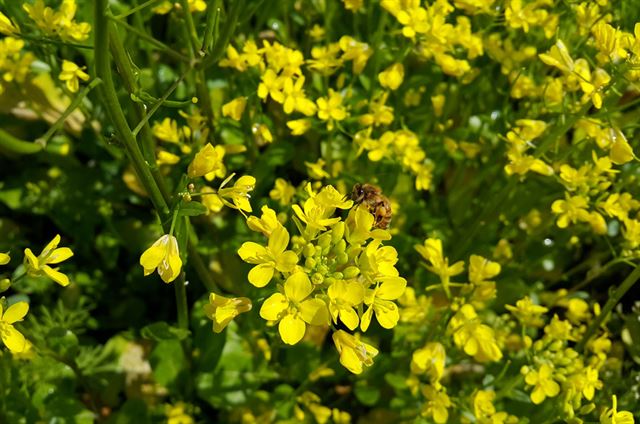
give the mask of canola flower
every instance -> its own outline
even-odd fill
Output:
[[[157,270],[158,274],[165,283],[169,283],[176,279],[180,273],[182,266],[182,262],[176,237],[170,234],[165,234],[153,243],[141,256],[139,262],[143,268],[145,277]]]
[[[2,302],[0,305],[0,337],[5,346],[13,353],[20,353],[27,349],[28,342],[23,335],[14,326],[15,323],[21,321],[27,313],[29,309],[29,304],[25,302],[18,302],[3,310]]]
[[[73,251],[67,247],[58,247],[61,240],[60,235],[56,235],[45,247],[40,254],[36,257],[33,253],[30,248],[26,248],[24,252],[25,257],[24,262],[27,274],[31,276],[40,276],[44,275],[64,287],[69,285],[70,281],[68,276],[59,271],[58,268],[53,268],[49,265],[56,265],[68,259],[73,256]]]

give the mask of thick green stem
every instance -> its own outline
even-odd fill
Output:
[[[590,324],[580,342],[577,344],[576,349],[578,352],[582,352],[588,342],[594,335],[597,330],[602,324],[609,314],[622,298],[633,286],[640,278],[640,266],[637,266],[625,279],[620,285],[620,286],[611,293],[601,312]]]
[[[149,168],[149,164],[145,161],[129,126],[118,99],[113,81],[109,57],[109,46],[107,8],[107,0],[95,0],[94,40],[96,75],[104,81],[101,90],[105,108],[124,146],[133,165],[135,172],[151,199],[163,222],[170,212],[167,204]]]
[[[4,130],[0,128],[0,151],[4,151],[16,154],[33,154],[42,151],[44,146],[41,144],[22,140],[15,137]]]

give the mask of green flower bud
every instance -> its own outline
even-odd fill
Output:
[[[345,222],[341,221],[337,223],[332,227],[331,236],[332,234],[332,243],[335,244],[342,240],[344,235],[345,229]]]
[[[318,273],[315,273],[311,276],[311,280],[314,285],[319,285],[323,283],[324,281],[324,277],[322,274]]]
[[[336,254],[344,253],[346,250],[346,241],[343,239],[341,239],[334,245],[333,252]]]
[[[0,293],[5,291],[9,289],[11,286],[11,281],[7,278],[3,278],[5,279],[0,280]]]
[[[349,262],[349,256],[344,252],[340,253],[336,256],[336,263],[339,265],[344,265]]]
[[[319,273],[324,276],[325,275],[327,275],[329,271],[329,269],[326,265],[322,264],[323,265],[318,266],[317,270],[318,272]]]
[[[356,278],[360,273],[360,271],[358,267],[354,266],[350,266],[346,268],[343,271],[344,278],[349,279]]]
[[[316,249],[314,245],[310,243],[309,243],[304,247],[303,251],[303,255],[308,258],[314,256]]]
[[[333,278],[337,280],[341,280],[344,279],[344,276],[342,272],[335,272],[330,276]]]
[[[308,257],[310,258],[306,258],[305,263],[305,267],[309,269],[313,269],[316,267],[317,263],[317,262],[314,258]]]
[[[337,281],[337,279],[332,277],[329,277],[324,279],[324,283],[328,286],[330,286]]]
[[[323,234],[318,238],[318,246],[322,247],[323,249],[326,248],[330,247],[331,243],[331,234],[327,232]]]

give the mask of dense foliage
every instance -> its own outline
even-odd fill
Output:
[[[640,163],[635,155],[640,97],[640,7],[638,1],[473,0],[0,0],[0,423],[289,422],[632,423],[640,408],[640,303],[632,288],[640,277]]]

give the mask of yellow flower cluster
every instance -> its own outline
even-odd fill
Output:
[[[91,24],[84,22],[76,22],[75,17],[77,10],[77,5],[75,0],[63,0],[58,10],[54,10],[50,7],[46,6],[43,0],[36,0],[34,4],[26,3],[23,6],[24,9],[40,30],[49,36],[59,37],[64,40],[75,41],[84,41],[89,37],[89,33],[91,29]]]
[[[5,91],[5,85],[12,83],[23,83],[30,72],[30,68],[35,59],[34,53],[23,51],[25,44],[23,40],[9,36],[0,39],[0,95]],[[0,12],[0,22],[2,16]]]
[[[406,280],[398,275],[395,265],[398,260],[394,247],[381,245],[391,237],[386,230],[373,229],[374,217],[365,207],[356,207],[333,187],[329,185],[314,193],[309,184],[306,190],[308,197],[301,205],[293,205],[294,221],[302,234],[295,237],[291,247],[289,232],[278,220],[274,211],[265,206],[261,217],[250,216],[247,222],[250,228],[261,233],[268,238],[267,247],[254,242],[245,242],[237,252],[243,260],[254,265],[248,276],[249,282],[257,287],[264,287],[274,278],[283,282],[278,291],[265,300],[260,310],[261,317],[278,326],[279,334],[286,344],[296,344],[304,337],[308,326],[323,327],[343,325],[352,332],[358,328],[366,332],[375,316],[381,327],[389,329],[397,325],[400,317],[396,301],[404,292]],[[376,348],[346,331],[336,329],[332,336],[343,366],[355,374],[361,373],[364,366],[370,366],[378,352]],[[334,216],[336,209],[350,209],[346,220]]]

